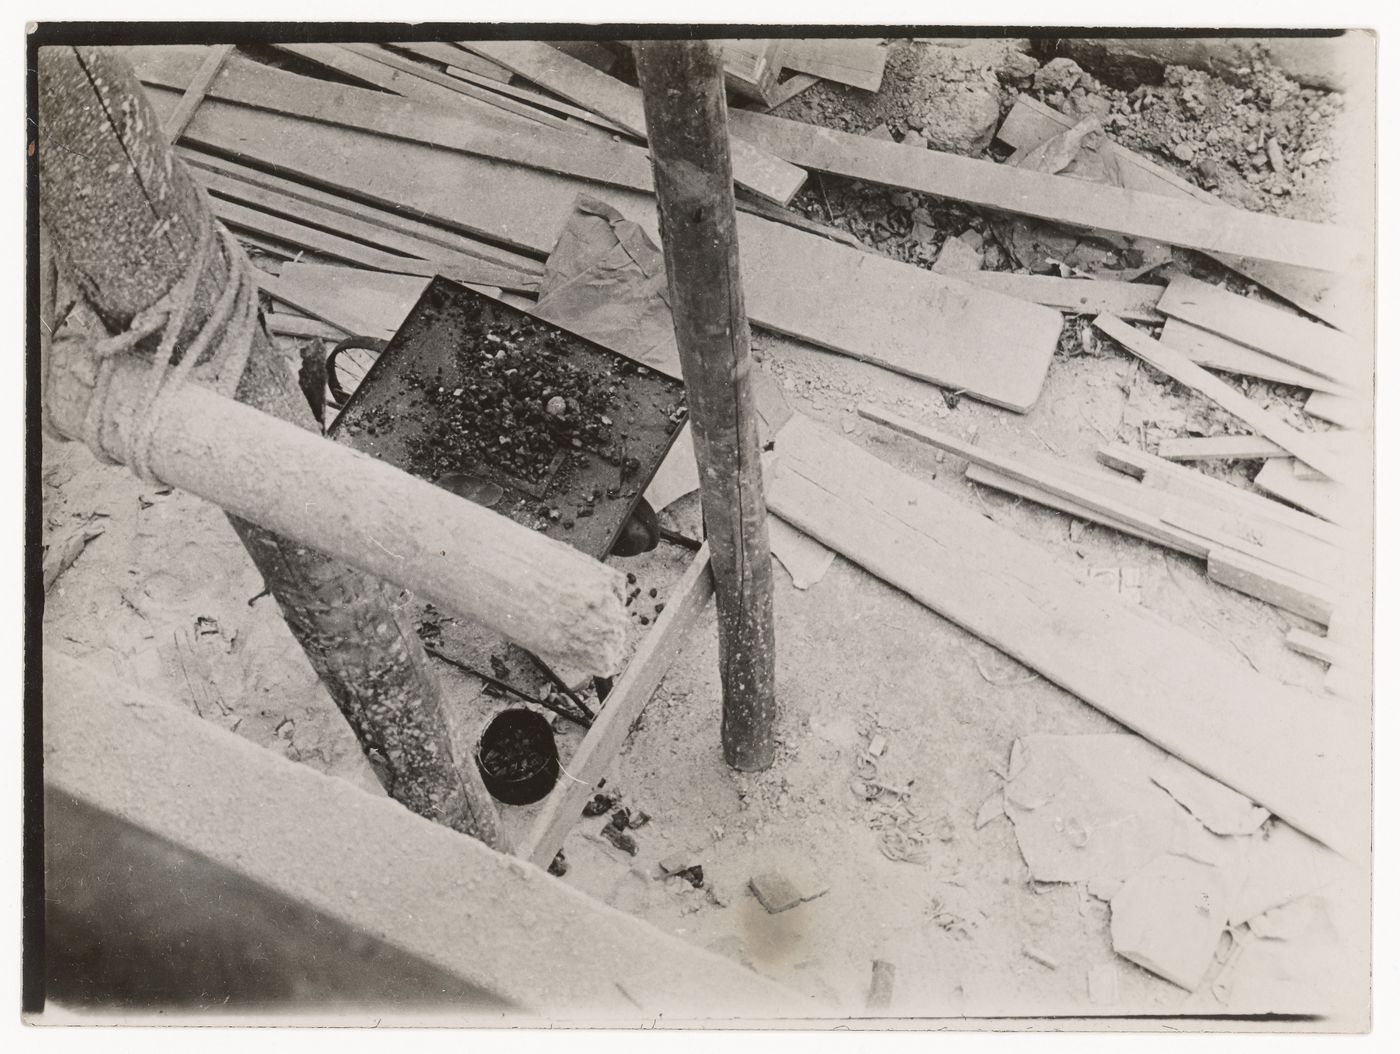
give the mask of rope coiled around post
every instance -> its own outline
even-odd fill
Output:
[[[88,334],[72,331],[62,324],[43,345],[45,360],[41,366],[46,384],[52,369],[72,369],[81,360],[96,361],[95,383],[76,436],[100,458],[111,463],[126,463],[139,478],[158,482],[149,465],[154,438],[168,399],[194,375],[220,393],[232,396],[245,369],[258,323],[257,276],[241,246],[225,227],[212,222],[205,225],[203,236],[180,279],[154,303],[136,314],[124,331],[95,340]],[[102,431],[118,358],[158,332],[160,336],[124,459],[112,457],[105,448]],[[227,279],[216,303],[193,338],[183,347],[179,340],[212,252],[223,251],[228,267]],[[217,339],[214,352],[206,363],[199,362]],[[48,406],[45,399],[44,414],[52,432]]]

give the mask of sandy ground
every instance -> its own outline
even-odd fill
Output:
[[[1022,735],[1119,732],[1111,720],[839,557],[823,580],[804,592],[775,570],[780,750],[776,766],[762,775],[733,774],[721,761],[714,611],[710,607],[608,774],[606,789],[652,818],[634,833],[640,852],[631,858],[597,837],[607,817],[582,820],[566,842],[567,881],[607,903],[818,997],[837,1014],[862,1014],[874,959],[897,968],[891,1014],[908,1016],[1138,1014],[1218,1009],[1113,954],[1107,905],[1078,884],[1034,882],[1006,817],[976,826],[979,810],[1002,786],[1012,742]],[[220,511],[196,498],[155,488],[73,446],[45,440],[43,490],[45,541],[57,543],[90,521],[104,529],[49,593],[44,616],[45,642],[291,758],[382,794],[351,735],[292,638]],[[1099,588],[1120,590],[1136,574],[1141,604],[1284,682],[1320,688],[1323,667],[1284,648],[1283,633],[1300,620],[1207,581],[1202,563],[965,482],[962,466],[857,418],[854,407],[867,400],[979,442],[1046,450],[1086,465],[1106,440],[1142,443],[1212,411],[1144,374],[1126,355],[1074,339],[1063,340],[1038,406],[1023,417],[963,399],[951,409],[937,389],[767,334],[755,334],[757,352],[794,407],[1035,544]],[[878,763],[883,780],[906,783],[934,833],[927,863],[895,862],[881,853],[866,807],[849,786],[859,758],[876,735],[889,745]],[[458,758],[468,758],[483,721],[504,704],[482,695],[473,679],[439,665]],[[772,868],[813,880],[828,892],[796,909],[770,916],[746,888],[750,876]],[[648,556],[615,560],[663,601],[690,554],[665,544]],[[710,890],[656,877],[656,862],[678,851],[694,853]],[[1117,1001],[1091,1003],[1087,977],[1097,968],[1117,978]],[[680,529],[697,530],[698,502],[693,495],[672,506],[665,518]],[[519,836],[535,810],[505,808],[506,831]],[[565,765],[582,732],[559,723]],[[1364,1014],[1364,993],[1352,992],[1346,1015]]]

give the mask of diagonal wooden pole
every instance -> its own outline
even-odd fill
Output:
[[[716,596],[723,703],[722,741],[726,762],[743,772],[767,769],[774,761],[774,642],[771,561],[763,489],[758,421],[750,383],[750,335],[740,279],[734,198],[721,58],[716,47],[707,42],[659,41],[638,44],[637,55],[676,337],[687,393]]]
[[[39,51],[39,166],[41,218],[63,270],[111,332],[118,332],[179,282],[213,220],[207,200],[174,152],[127,62],[98,48],[46,47]],[[393,608],[393,592],[381,581],[230,514],[231,523],[280,606],[287,623],[393,797],[414,812],[499,847],[497,812],[474,764],[455,764],[438,689],[413,626]],[[251,355],[236,394],[239,401],[308,429],[315,425],[291,368],[258,325]],[[200,278],[181,340],[188,341],[201,327],[229,277],[227,260],[215,251]]]

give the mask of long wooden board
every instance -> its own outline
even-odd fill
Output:
[[[1317,695],[1259,676],[1240,659],[1079,581],[1047,552],[797,414],[779,434],[767,498],[772,511],[907,594],[1183,760],[1239,791],[1340,852],[1363,856],[1369,845],[1369,732],[1363,715],[1342,714]]]
[[[887,48],[880,40],[847,38],[802,38],[787,41],[781,64],[786,68],[874,92],[880,89],[886,64]]]
[[[1353,474],[1348,465],[1318,444],[1314,438],[1297,431],[1270,412],[1193,363],[1181,354],[1117,319],[1106,315],[1095,319],[1095,326],[1143,361],[1214,402],[1247,424],[1259,434],[1271,439],[1334,480],[1345,479]]]
[[[1334,523],[1355,526],[1360,524],[1364,518],[1364,510],[1358,507],[1351,493],[1330,479],[1321,480],[1301,478],[1295,473],[1288,459],[1275,459],[1266,463],[1253,480],[1255,486],[1281,499]]]
[[[1162,313],[1202,328],[1307,371],[1344,384],[1357,384],[1369,366],[1365,349],[1353,338],[1331,328],[1185,275],[1172,279],[1157,306]]]
[[[1230,207],[1133,191],[937,151],[911,149],[900,144],[736,109],[730,113],[731,133],[803,167],[1085,228],[1106,230],[1189,248],[1224,252],[1329,271],[1347,271],[1361,267],[1362,239],[1356,232],[1328,225],[1280,218]]]
[[[1288,384],[1315,391],[1338,392],[1346,390],[1344,386],[1198,327],[1174,318],[1168,318],[1159,337],[1162,343],[1181,352],[1198,365],[1208,369],[1280,383]]]
[[[298,262],[285,265],[279,277],[260,276],[260,287],[271,296],[312,317],[354,334],[388,339],[397,331],[430,280],[422,277],[369,272],[352,268]]]
[[[236,58],[207,91],[211,97],[264,110],[474,154],[650,193],[653,187],[650,160],[645,150],[634,146],[521,125],[505,114],[454,111],[448,108],[300,76]],[[193,72],[194,55],[165,48],[149,47],[129,49],[133,65],[143,83],[183,90]]]
[[[1088,280],[1060,278],[1056,276],[987,271],[956,272],[953,276],[976,286],[1054,308],[1068,314],[1093,314],[1108,313],[1128,320],[1158,323],[1164,319],[1155,306],[1165,287],[1161,285],[1103,279]]]
[[[746,306],[753,323],[838,352],[967,392],[970,397],[1025,411],[1037,399],[1063,323],[1059,313],[742,212],[737,217]],[[649,195],[466,154],[308,121],[289,134],[286,118],[210,98],[191,122],[186,138],[197,146],[385,208],[392,209],[540,256],[552,250],[580,193],[604,200],[657,237],[654,199]],[[147,90],[158,113],[179,96],[152,86]]]
[[[430,105],[457,109],[474,106],[484,110],[488,108],[486,104],[465,98],[462,94],[357,54],[337,44],[315,43],[274,43],[272,47],[308,60],[360,83],[378,88],[390,93]]]
[[[321,229],[224,199],[210,198],[212,211],[221,222],[238,230],[247,230],[336,260],[377,271],[398,275],[411,275],[429,278],[441,275],[493,294],[502,291],[489,280],[502,275],[515,276],[517,272],[503,272],[493,265],[480,261],[470,261],[464,266],[401,256],[375,249],[362,243],[331,234]]]
[[[585,123],[600,133],[611,135],[631,136],[626,130],[593,113],[541,93],[492,80],[456,66],[447,66],[446,73],[450,76],[488,90],[493,93],[511,98],[554,114],[568,121]],[[469,58],[485,60],[474,54],[463,52]]]
[[[200,182],[215,196],[215,210],[223,220],[270,235],[293,239],[302,247],[379,270],[418,274],[442,273],[458,280],[521,292],[537,292],[539,278],[428,243],[322,207],[210,171],[194,168]],[[258,214],[269,213],[295,223],[273,226],[274,220]],[[229,201],[245,207],[230,215]],[[408,259],[396,259],[391,253],[401,254]]]
[[[1295,267],[1212,252],[1214,259],[1251,278],[1305,310],[1345,330],[1359,332],[1368,309],[1364,284],[1356,275],[1344,276],[1330,275],[1305,267]],[[1130,189],[1214,205],[1222,204],[1221,199],[1132,150],[1110,143],[1109,152],[1117,160],[1121,178]],[[1073,126],[1076,120],[1026,95],[1021,95],[998,131],[997,138],[1015,149],[1030,149]]]
[[[1369,429],[1373,424],[1371,404],[1359,396],[1341,392],[1318,390],[1311,395],[1303,408],[1310,415],[1345,428],[1357,430]]]
[[[1157,456],[1169,461],[1187,461],[1221,459],[1268,459],[1291,456],[1286,450],[1264,437],[1251,435],[1220,435],[1207,437],[1184,437],[1164,439],[1158,445]],[[1358,433],[1344,431],[1318,433],[1317,442],[1332,449],[1339,457],[1360,452]]]
[[[1065,460],[1024,453],[1012,455],[990,451],[949,434],[864,403],[857,409],[861,416],[932,447],[940,449],[1069,500],[1093,512],[1100,522],[1131,525],[1137,534],[1193,556],[1203,557],[1222,545],[1288,571],[1321,581],[1333,579],[1341,572],[1342,554],[1328,543],[1285,526],[1246,517],[1237,512],[1174,495],[1083,468]]]
[[[665,610],[651,628],[608,695],[606,704],[566,766],[567,777],[556,785],[523,841],[514,849],[516,855],[547,868],[579,818],[581,810],[617,754],[632,727],[680,652],[714,591],[709,549],[707,544],[697,552],[690,565],[667,595]]]
[[[287,197],[319,206],[328,211],[406,235],[426,244],[440,246],[455,253],[483,260],[537,279],[543,272],[543,264],[537,259],[504,249],[422,220],[365,204],[354,199],[213,155],[182,147],[179,152],[183,160],[200,170],[229,176],[251,185],[274,191]]]
[[[599,114],[645,140],[646,128],[640,90],[542,43],[521,41],[471,42],[468,47],[546,89]],[[786,205],[801,187],[807,176],[803,171],[762,149],[742,141],[731,141],[732,164],[735,182],[761,196]]]
[[[1227,482],[1172,463],[1154,455],[1122,444],[1110,444],[1097,450],[1097,459],[1107,467],[1142,480],[1145,485],[1186,496],[1206,504],[1234,510],[1244,516],[1282,525],[1342,549],[1355,548],[1355,541],[1348,532],[1318,517],[1289,508],[1263,495],[1250,492]]]
[[[371,62],[376,62],[450,92],[455,92],[462,99],[496,107],[516,116],[533,125],[542,125],[576,135],[583,131],[555,115],[484,90],[379,45],[352,43],[339,46]]]
[[[1082,503],[977,463],[970,463],[964,476],[971,482],[989,487],[1150,543],[1171,547],[1185,554],[1206,560],[1208,577],[1220,584],[1302,617],[1325,622],[1335,605],[1331,590],[1320,582],[1254,558],[1236,548],[1236,541],[1208,548],[1210,539],[1194,531],[1177,530],[1166,516],[1153,521],[1120,521],[1108,513],[1101,502]],[[1142,500],[1150,500],[1151,488],[1142,486]]]

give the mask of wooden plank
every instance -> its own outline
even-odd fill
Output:
[[[1245,519],[1229,511],[1196,504],[1186,508],[1165,510],[1162,516],[1164,522],[1207,540],[1213,548],[1228,548],[1317,583],[1336,582],[1343,576],[1349,555],[1324,542],[1279,526]]]
[[[607,134],[629,136],[628,132],[619,126],[593,113],[535,91],[481,77],[471,71],[448,65],[445,72],[450,76],[558,115],[564,118],[584,122]],[[481,57],[463,52],[473,59]]]
[[[875,39],[840,38],[836,39],[800,38],[790,40],[783,57],[783,67],[873,92],[880,90],[888,52],[882,41]]]
[[[900,144],[736,109],[730,114],[731,133],[803,167],[1080,227],[1107,230],[1190,248],[1225,252],[1338,272],[1361,267],[1362,237],[1356,232],[1329,225],[1280,218],[1230,207],[1139,192],[936,151],[910,149]]]
[[[815,85],[820,78],[805,74],[798,73],[790,76],[775,86],[770,96],[772,101],[766,105],[770,111],[779,106]]]
[[[514,854],[546,868],[579,818],[582,808],[615,758],[632,727],[692,633],[695,624],[713,595],[713,580],[710,570],[708,545],[699,550],[688,568],[668,594],[665,609],[651,628],[608,695],[605,706],[566,766],[565,778],[557,784]]]
[[[955,272],[952,276],[973,285],[1046,306],[1071,314],[1091,314],[1108,313],[1128,320],[1159,323],[1164,319],[1155,306],[1164,289],[1162,285],[1101,279],[1088,280],[1059,278],[1054,276],[988,271]]]
[[[1279,457],[1290,457],[1289,453],[1275,443],[1263,437],[1251,435],[1221,435],[1208,437],[1181,437],[1164,439],[1158,445],[1157,456],[1173,462],[1218,459],[1266,460]],[[1356,433],[1340,431],[1317,433],[1317,442],[1340,456],[1349,456],[1360,441]]]
[[[300,337],[317,337],[337,341],[353,335],[338,326],[330,324],[309,316],[280,312],[267,312],[263,318],[270,333],[278,335]]]
[[[1161,342],[1180,351],[1196,364],[1205,368],[1320,391],[1344,391],[1344,386],[1193,325],[1174,318],[1168,318],[1159,337]]]
[[[456,254],[477,258],[537,279],[543,273],[543,265],[536,259],[493,246],[439,226],[368,205],[306,184],[221,158],[180,147],[181,157],[194,168],[230,176],[248,184],[276,192],[287,197],[319,206],[328,211],[363,221],[385,229],[403,234],[426,244],[440,246]]]
[[[308,245],[303,246],[345,260],[343,241],[353,247],[363,242],[368,253],[349,250],[348,261],[401,273],[423,273],[434,268],[459,280],[525,292],[536,292],[540,286],[538,278],[473,257],[461,254],[378,226],[374,224],[210,171],[191,168],[205,188],[217,196],[216,211],[229,201],[247,207],[243,215],[245,228],[258,220],[252,210],[275,214],[304,227],[323,230],[336,230],[346,238],[336,238],[336,250]],[[416,260],[433,266],[407,271],[393,253],[402,254],[408,264]],[[288,229],[286,234],[306,238],[298,231]],[[284,232],[269,230],[263,232],[276,235]]]
[[[1207,437],[1176,437],[1164,439],[1158,445],[1157,456],[1173,462],[1222,459],[1265,459],[1290,456],[1285,450],[1266,438],[1252,435],[1220,435]]]
[[[543,125],[577,135],[579,130],[561,118],[480,88],[440,72],[436,69],[397,54],[382,46],[370,44],[346,44],[340,46],[369,61],[380,63],[393,69],[458,95],[459,100],[468,99],[497,107],[536,125]]]
[[[1095,326],[1145,362],[1214,402],[1247,424],[1257,433],[1271,439],[1332,479],[1344,479],[1353,474],[1343,461],[1321,447],[1312,436],[1299,432],[1234,389],[1197,366],[1183,355],[1113,317],[1105,315],[1095,319]]]
[[[404,42],[395,41],[386,43],[388,47],[412,53],[449,67],[455,66],[470,72],[477,76],[502,84],[508,83],[511,77],[510,72],[499,65],[449,42]]]
[[[857,407],[861,416],[932,447],[942,450],[1069,501],[1093,513],[1099,522],[1131,525],[1137,535],[1196,557],[1206,557],[1209,548],[1181,530],[1175,530],[1164,523],[1157,510],[1138,505],[1140,498],[1150,502],[1161,497],[1145,490],[1139,485],[1116,479],[1107,474],[1090,474],[1066,463],[1024,453],[1009,455],[987,450],[948,434],[935,430],[868,404]]]
[[[485,108],[485,104],[463,98],[461,93],[441,87],[428,81],[372,60],[336,44],[321,44],[273,43],[272,47],[308,60],[369,86],[428,105],[448,108],[470,106]]]
[[[1213,776],[1339,851],[1363,857],[1369,845],[1369,731],[1365,715],[1340,715],[1315,695],[1257,674],[1240,659],[1079,580],[1047,552],[797,414],[778,435],[767,500],[772,511],[892,585],[1208,775]]]
[[[759,325],[928,382],[959,390],[999,406],[1024,413],[1038,399],[1063,322],[1059,313],[871,253],[863,252],[755,217],[739,215],[744,290],[751,320]]]
[[[500,290],[488,280],[503,273],[500,269],[480,261],[473,266],[458,266],[394,255],[310,226],[214,196],[210,200],[213,213],[228,226],[261,234],[334,259],[393,274],[431,277],[442,275],[484,291]]]
[[[210,90],[211,97],[259,109],[479,155],[628,188],[650,191],[653,185],[647,151],[630,144],[594,141],[521,126],[507,115],[453,112],[439,105],[426,105],[376,92],[318,81],[239,59],[232,62]],[[139,78],[146,84],[181,89],[190,75],[191,57],[157,48],[131,49],[131,57]]]
[[[742,212],[737,216],[746,306],[751,322],[832,350],[967,392],[972,397],[1017,410],[1027,409],[1037,399],[1063,323],[1058,313]],[[654,198],[640,193],[566,178],[553,173],[311,122],[295,136],[287,136],[285,122],[273,115],[211,99],[190,124],[189,138],[207,149],[377,205],[401,209],[459,231],[534,253],[551,252],[581,192],[612,205],[657,238]],[[177,96],[153,86],[147,91],[158,111]]]
[[[396,332],[429,283],[427,278],[382,273],[324,264],[296,262],[287,264],[275,279],[260,281],[260,286],[270,295],[306,314],[354,334],[387,338]]]
[[[544,41],[550,46],[605,73],[610,72],[617,64],[618,56],[610,45],[600,41],[582,39],[578,40],[558,40]]]
[[[1330,275],[1305,267],[1294,267],[1211,252],[1216,260],[1256,281],[1305,310],[1345,330],[1360,332],[1369,309],[1364,286],[1353,276]],[[1130,189],[1214,205],[1222,204],[1221,199],[1147,158],[1111,141],[1108,150],[1118,162],[1120,176]],[[1021,95],[996,136],[1015,149],[1030,149],[1073,126],[1076,120],[1027,95]]]
[[[1210,552],[1207,563],[1207,575],[1214,581],[1277,607],[1326,626],[1336,607],[1336,598],[1316,581],[1284,570],[1231,548],[1223,547]]]
[[[1365,510],[1357,506],[1354,497],[1333,480],[1300,479],[1293,471],[1290,462],[1285,459],[1275,459],[1268,462],[1254,478],[1254,485],[1264,491],[1331,522],[1355,527],[1364,521]]]
[[[1185,496],[1206,504],[1232,508],[1245,516],[1288,526],[1301,533],[1326,541],[1341,549],[1354,544],[1349,533],[1317,517],[1291,509],[1267,497],[1244,490],[1222,480],[1216,479],[1122,444],[1111,444],[1098,449],[1097,458],[1103,465],[1143,480],[1145,485]]]
[[[1335,641],[1296,627],[1289,630],[1285,637],[1285,644],[1292,650],[1328,665],[1336,665],[1343,656]]]
[[[210,84],[217,75],[235,45],[229,44],[219,44],[211,47],[186,90],[178,107],[165,122],[163,126],[168,143],[174,144],[180,139],[195,111],[203,100]]]
[[[1257,350],[1296,367],[1344,384],[1357,385],[1368,370],[1366,351],[1357,340],[1334,329],[1184,275],[1178,275],[1171,280],[1158,305],[1161,312]]]
[[[618,80],[541,43],[518,41],[474,42],[468,45],[472,50],[505,66],[517,74],[620,125],[636,136],[645,139],[646,131],[640,91]],[[750,144],[731,139],[732,165],[736,184],[785,206],[805,181],[805,172]]]
[[[1094,507],[1034,485],[981,464],[970,463],[965,472],[965,478],[974,483],[990,487],[1062,512],[1078,519],[1099,524],[1144,541],[1168,547],[1200,559],[1208,554],[1198,552],[1198,543],[1185,538],[1179,545],[1165,542],[1160,532],[1131,522],[1121,521],[1109,514],[1100,506]]]
[[[1187,555],[1209,561],[1214,556],[1219,563],[1221,553],[1234,552],[1241,557],[1245,555],[1229,546],[1202,549],[1210,540],[1193,531],[1183,531],[1176,542],[1162,531],[1137,523],[1121,521],[1106,513],[1100,505],[1084,505],[981,465],[971,464],[965,474],[970,481],[991,487],[1109,528],[1150,543],[1167,546]],[[1252,573],[1232,576],[1229,581],[1216,579],[1219,583],[1303,617],[1314,618],[1320,610],[1330,610],[1330,600],[1325,608],[1319,608],[1319,585],[1286,570],[1259,563],[1250,566]],[[1162,525],[1169,530],[1173,526],[1164,520]],[[1225,565],[1232,565],[1226,556]]]
[[[774,91],[781,71],[789,42],[782,39],[758,39],[724,40],[713,41],[721,50],[726,89],[742,98],[752,100],[768,106],[773,105]]]
[[[1369,429],[1372,425],[1371,404],[1356,395],[1318,390],[1310,396],[1304,406],[1305,412],[1313,416],[1348,429],[1357,430]]]

